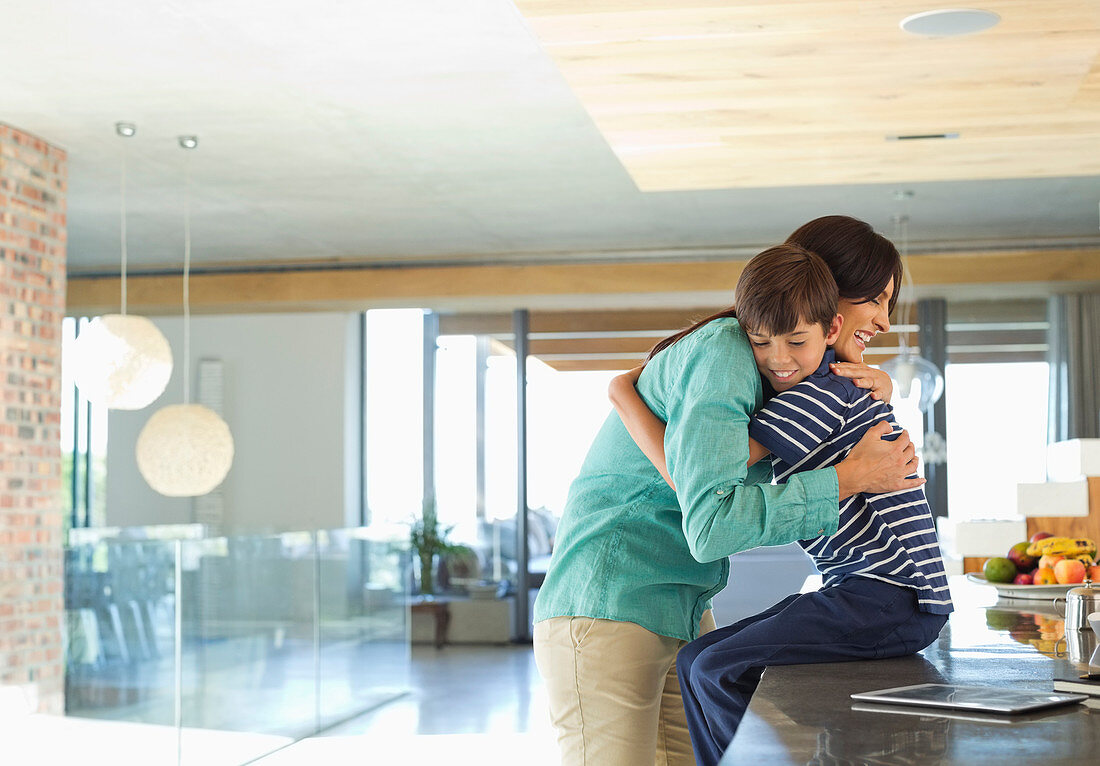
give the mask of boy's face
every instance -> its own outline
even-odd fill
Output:
[[[818,369],[827,347],[836,340],[844,318],[837,314],[827,334],[820,324],[812,324],[801,321],[791,333],[780,335],[763,332],[747,332],[759,372],[777,392],[785,391],[803,380]]]

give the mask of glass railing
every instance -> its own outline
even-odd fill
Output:
[[[211,765],[240,764],[393,700],[408,691],[410,666],[407,538],[366,528],[298,532],[252,537],[202,537],[195,527],[147,528],[74,533],[66,553],[66,713],[70,716],[129,722],[140,726],[152,762]]]

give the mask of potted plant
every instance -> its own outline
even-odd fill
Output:
[[[467,551],[467,546],[451,543],[448,538],[454,526],[442,527],[439,523],[434,500],[424,500],[422,515],[411,524],[410,533],[410,544],[420,563],[420,591],[422,595],[430,595],[434,593],[434,556]]]

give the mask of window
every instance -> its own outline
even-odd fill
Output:
[[[437,346],[434,421],[434,474],[438,517],[447,526],[473,520],[477,504],[477,431],[476,390],[477,338],[471,335],[439,336]]]
[[[69,511],[66,518],[66,525],[79,527],[104,526],[106,518],[106,465],[108,426],[106,408],[91,403],[82,397],[75,383],[71,368],[63,362],[71,357],[71,349],[76,337],[78,328],[83,328],[89,319],[65,318],[62,323],[62,367],[60,431],[62,462],[62,481],[66,507]]]
[[[1048,364],[1034,362],[1020,362],[948,364],[946,374],[948,478],[948,505],[951,517],[957,520],[1016,518],[1016,484],[1045,481],[1046,461]]]
[[[386,524],[407,522],[421,512],[423,480],[423,347],[424,313],[421,309],[368,310],[366,325],[366,442],[367,501],[372,523]]]
[[[570,483],[578,474],[588,449],[611,409],[607,393],[608,384],[617,371],[559,371],[538,360],[532,359],[528,366],[529,389],[528,406],[528,493],[530,508],[545,508],[559,518],[563,513]]]

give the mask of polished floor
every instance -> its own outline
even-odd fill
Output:
[[[545,690],[535,667],[531,646],[447,646],[440,650],[418,645],[412,651],[408,692],[368,712],[332,726],[318,735],[297,741],[285,734],[249,733],[184,726],[182,732],[169,725],[141,720],[108,720],[66,716],[10,714],[0,704],[0,765],[9,766],[73,763],[116,766],[290,766],[387,764],[453,764],[555,766],[557,752],[548,718]]]
[[[530,646],[446,647],[440,650],[418,646],[413,648],[411,693],[376,710],[334,727],[318,736],[295,743],[254,762],[259,766],[301,766],[323,763],[330,766],[370,763],[433,764],[522,764],[534,766],[551,766],[557,762],[556,746],[548,719],[544,686],[538,675]]]

